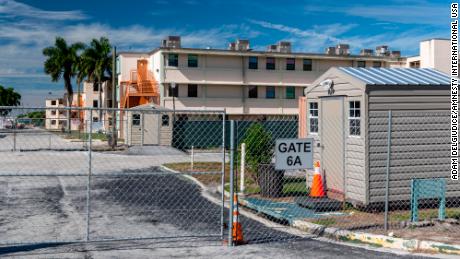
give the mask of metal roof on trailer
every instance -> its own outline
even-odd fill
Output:
[[[338,67],[339,70],[364,82],[369,85],[450,85],[451,78],[446,74],[430,68],[364,68],[342,67]]]

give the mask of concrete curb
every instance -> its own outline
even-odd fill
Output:
[[[304,220],[294,220],[289,226],[319,237],[325,237],[333,240],[351,243],[359,243],[377,247],[396,249],[411,252],[436,253],[441,253],[455,255],[460,255],[460,245],[455,245],[438,242],[413,239],[407,239],[387,236],[362,232],[357,232],[315,224]],[[188,175],[182,175],[191,180],[201,187],[205,192],[209,191],[209,188],[192,176]],[[230,196],[229,192],[224,190],[220,185],[217,188],[218,193],[223,191],[226,197]],[[238,200],[242,206],[247,206],[247,202],[243,198]],[[160,167],[174,173],[181,173],[164,166]],[[207,197],[208,199],[210,198],[216,202],[215,198]],[[244,214],[249,214],[246,210]]]
[[[357,232],[315,224],[304,220],[294,220],[290,226],[317,236],[326,237],[334,240],[346,242],[367,244],[368,245],[393,249],[397,249],[410,252],[440,253],[456,255],[460,255],[460,245],[455,245],[438,242],[413,239],[407,239],[387,236],[362,232]],[[242,205],[246,207],[247,203],[243,198],[238,201]],[[224,195],[228,197],[230,193],[224,190]],[[218,191],[222,191],[222,188],[218,187]]]

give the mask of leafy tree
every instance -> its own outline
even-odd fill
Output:
[[[261,123],[258,122],[251,125],[247,130],[242,141],[242,142],[246,144],[246,162],[252,172],[257,172],[258,165],[263,164],[270,163],[272,158],[272,154],[273,142],[271,134],[263,127]]]
[[[107,80],[111,79],[112,75],[112,64],[111,49],[111,45],[108,39],[104,37],[99,38],[101,39],[93,39],[90,44],[88,48],[86,48],[82,55],[82,63],[81,67],[84,69],[83,74],[88,77],[89,80],[99,85],[99,99],[98,103],[101,108],[102,102],[102,83]],[[99,111],[99,117],[101,118],[102,113],[103,112]]]
[[[44,69],[45,73],[50,75],[53,82],[57,82],[62,78],[64,81],[64,86],[66,91],[68,104],[70,107],[72,104],[73,94],[73,90],[71,80],[75,75],[76,67],[78,60],[78,51],[84,49],[84,44],[79,42],[69,45],[67,43],[63,38],[57,37],[54,45],[43,49],[43,55],[47,57],[47,58],[44,64]],[[69,133],[71,129],[70,118],[71,110],[67,110],[67,124]]]
[[[9,87],[10,88],[3,87],[5,86],[0,85],[0,106],[16,106],[20,105],[21,96],[19,93],[15,92],[13,88]],[[11,111],[11,109],[1,109],[0,112],[0,116],[4,116],[8,115]]]

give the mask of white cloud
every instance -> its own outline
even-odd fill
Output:
[[[437,26],[446,24],[449,19],[449,5],[434,4],[423,1],[419,1],[415,2],[411,1],[393,1],[395,4],[375,5],[371,6],[359,5],[352,5],[330,6],[322,4],[320,5],[309,5],[305,7],[305,12],[336,13],[340,13],[352,16],[373,19],[377,21],[407,24],[416,24],[433,25]]]
[[[0,0],[0,17],[23,17],[40,19],[55,20],[82,20],[88,18],[84,13],[78,10],[74,11],[47,11],[37,8],[31,6],[26,4],[21,3],[11,0]]]

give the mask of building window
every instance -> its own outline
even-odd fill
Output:
[[[99,84],[95,82],[93,84],[93,92],[98,92],[99,90]]]
[[[309,123],[310,133],[318,133],[318,117],[319,113],[318,104],[317,102],[310,102],[309,105]]]
[[[56,120],[51,120],[51,125],[56,125]]]
[[[92,121],[93,119],[93,122],[99,122],[99,118],[97,117],[93,117]]]
[[[257,57],[251,56],[253,57],[249,57],[249,61],[248,68],[251,69],[258,69],[258,57]]]
[[[180,86],[176,84],[175,88],[172,88],[171,83],[169,86],[168,92],[168,96],[171,97],[178,97],[179,87]]]
[[[376,68],[381,68],[382,66],[382,62],[380,61],[374,61],[373,63],[373,67]]]
[[[357,61],[357,67],[360,68],[365,68],[366,66],[366,61]]]
[[[132,117],[132,126],[140,126],[141,118],[140,114],[133,114]]]
[[[112,126],[113,124],[113,120],[111,116],[110,118],[109,116],[108,121],[109,126]]]
[[[293,58],[287,58],[286,61],[286,70],[295,70],[295,59]]]
[[[98,100],[93,100],[93,108],[98,108],[99,107],[98,104]]]
[[[169,126],[169,115],[162,115],[162,126]]]
[[[56,111],[54,109],[52,112],[51,110],[51,115],[56,115]]]
[[[350,101],[349,104],[349,134],[358,136],[361,134],[360,129],[360,102],[358,101]]]
[[[51,105],[54,106],[56,105],[56,101],[54,99],[52,102],[51,100]]]
[[[312,60],[310,59],[303,59],[303,70],[306,71],[312,71]]]
[[[188,87],[188,97],[196,97],[198,96],[197,91],[197,85],[195,84],[189,84]]]
[[[409,63],[410,68],[420,68],[420,61],[414,61],[412,62]]]
[[[289,86],[290,87],[286,87],[286,99],[295,99],[295,87]]]
[[[266,60],[266,69],[269,70],[275,70],[275,58],[271,57],[267,57]]]
[[[107,107],[110,108],[114,108],[112,107],[113,103],[112,100],[107,100]]]
[[[198,56],[193,54],[189,54],[188,57],[188,67],[198,67]]]
[[[63,104],[63,99],[59,99],[59,104]]]
[[[269,99],[274,99],[276,94],[275,93],[275,87],[273,86],[266,86],[266,98]]]
[[[168,66],[173,67],[178,67],[178,54],[168,54]]]
[[[249,90],[248,93],[248,97],[251,98],[258,98],[258,90],[257,86],[249,86],[248,89]]]

